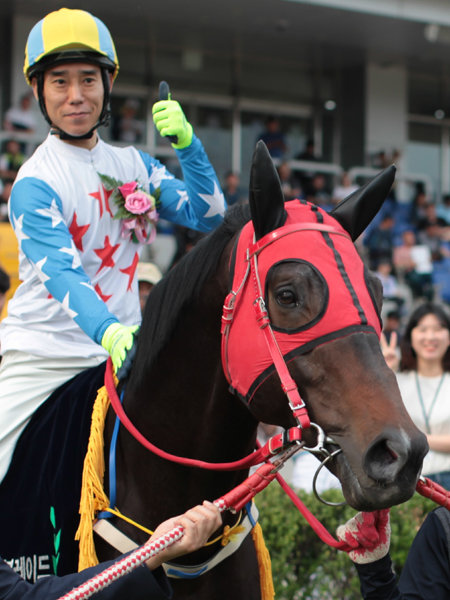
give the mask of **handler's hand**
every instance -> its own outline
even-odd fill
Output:
[[[360,564],[371,563],[384,557],[389,552],[390,538],[390,516],[389,509],[384,509],[371,512],[359,512],[345,524],[338,527],[336,533],[338,538],[353,548],[347,553],[352,561]]]
[[[182,526],[184,530],[183,536],[166,549],[160,552],[146,562],[147,567],[152,570],[158,567],[164,562],[169,561],[181,555],[189,553],[199,549],[204,546],[210,536],[221,526],[222,522],[219,510],[212,502],[204,501],[202,505],[198,505],[191,509],[182,515],[169,519],[158,526],[149,541],[154,540],[168,532],[177,526]]]
[[[400,358],[398,349],[397,344],[397,332],[392,332],[389,344],[387,341],[385,335],[381,332],[380,342],[382,353],[385,359],[386,363],[393,371],[397,371],[399,367],[400,362]]]

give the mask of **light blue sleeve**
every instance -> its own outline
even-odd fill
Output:
[[[156,190],[160,191],[158,212],[161,218],[179,225],[201,231],[210,231],[219,225],[222,221],[226,206],[225,199],[215,172],[199,139],[194,135],[193,140],[189,147],[176,151],[182,170],[183,180],[175,178],[166,168],[163,164],[146,153],[139,151],[149,174],[150,193],[155,194]]]
[[[17,181],[13,187],[9,204],[10,220],[15,231],[21,250],[34,267],[42,282],[53,297],[61,303],[66,311],[92,340],[99,343],[106,328],[112,323],[118,321],[98,295],[81,265],[80,257],[62,213],[62,201],[51,187],[43,181],[32,177],[27,177]]]

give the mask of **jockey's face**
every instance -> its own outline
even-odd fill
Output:
[[[96,65],[84,63],[62,63],[49,68],[44,74],[43,95],[48,115],[53,125],[71,135],[78,136],[85,134],[97,123],[102,110],[104,91],[101,73],[101,69]],[[70,141],[69,142],[89,149],[95,145],[97,138],[96,134],[90,139]],[[37,98],[37,85],[33,79],[33,89]]]

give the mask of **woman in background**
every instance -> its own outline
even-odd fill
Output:
[[[403,335],[399,354],[396,348],[396,335],[391,336],[389,345],[382,337],[382,349],[387,363],[396,373],[399,388],[405,405],[414,423],[426,434],[430,450],[424,460],[422,474],[450,490],[450,334],[450,317],[444,307],[436,303],[427,302],[417,307],[410,316]]]

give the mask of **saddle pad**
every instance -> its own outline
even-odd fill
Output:
[[[55,574],[61,575],[77,571],[78,555],[78,543],[73,540],[79,519],[78,512],[83,464],[89,437],[92,409],[98,391],[103,385],[105,363],[84,371],[60,387],[37,410],[18,441],[8,473],[0,486],[0,556],[27,581],[34,582],[40,577]]]

